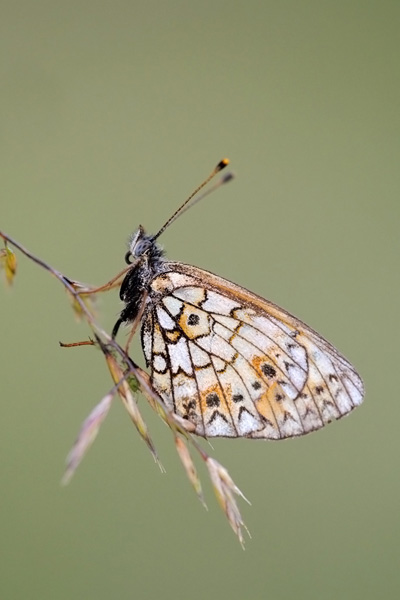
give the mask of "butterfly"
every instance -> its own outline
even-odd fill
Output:
[[[141,226],[132,237],[124,260],[131,265],[120,286],[120,298],[125,304],[112,333],[114,340],[122,323],[132,323],[132,334],[141,321],[141,342],[153,387],[168,408],[187,422],[192,432],[204,437],[236,437],[280,439],[303,435],[347,414],[362,402],[364,393],[363,382],[353,366],[328,342],[303,322],[269,301],[221,277],[197,267],[167,260],[156,239],[183,212],[200,189],[230,162],[225,158],[167,222],[156,235],[148,235]]]

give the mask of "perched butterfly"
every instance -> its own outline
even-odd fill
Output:
[[[280,439],[302,435],[320,428],[331,421],[345,415],[362,402],[364,390],[362,380],[353,367],[334,347],[304,323],[272,303],[233,283],[200,268],[166,260],[156,240],[169,224],[181,214],[198,191],[218,172],[229,163],[223,159],[211,175],[187,200],[155,235],[147,235],[141,225],[132,238],[125,259],[128,264],[132,263],[121,285],[120,298],[126,305],[113,329],[114,339],[121,324],[127,322],[133,324],[132,334],[141,320],[141,339],[147,365],[151,370],[152,385],[162,398],[168,408],[187,421],[194,433],[207,437],[217,436]]]

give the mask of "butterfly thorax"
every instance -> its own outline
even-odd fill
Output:
[[[129,240],[129,249],[125,256],[125,261],[132,266],[126,275],[122,282],[120,290],[120,298],[126,305],[113,329],[112,337],[115,337],[121,324],[125,322],[131,322],[135,320],[145,300],[146,293],[153,278],[162,270],[163,256],[163,249],[154,241],[154,236],[146,234],[141,225]]]

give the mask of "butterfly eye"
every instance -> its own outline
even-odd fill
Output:
[[[131,259],[133,258],[131,253],[129,250],[125,255],[125,262],[128,264],[132,264],[133,260]]]
[[[152,244],[151,240],[147,239],[144,239],[137,244],[134,250],[135,250],[135,255],[139,257],[140,256],[141,256],[150,248]]]

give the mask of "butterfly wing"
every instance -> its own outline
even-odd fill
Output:
[[[363,382],[352,365],[330,344],[305,324],[274,304],[216,275],[192,266],[166,261],[161,272],[152,280],[148,303],[142,322],[142,344],[147,364],[151,369],[152,383],[172,411],[193,424],[198,435],[209,437],[221,436],[281,439],[305,434],[345,415],[363,401]]]

